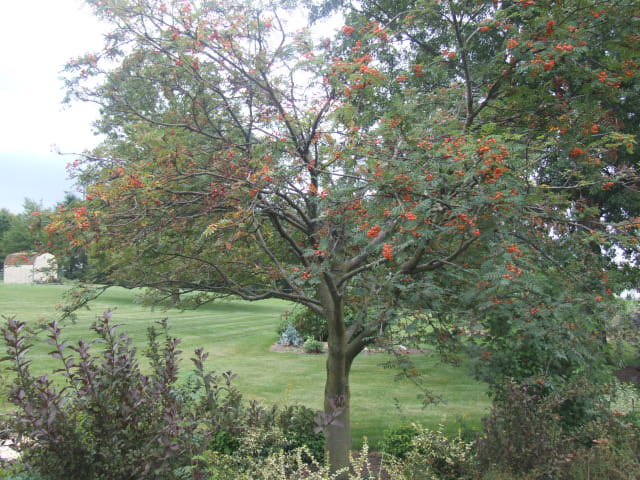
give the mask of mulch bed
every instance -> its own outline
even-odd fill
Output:
[[[301,354],[304,353],[302,346],[298,347],[287,346],[279,345],[277,342],[269,347],[269,351],[273,352],[282,353],[297,353]],[[323,353],[327,352],[327,344],[328,343],[324,342],[323,347]]]
[[[629,366],[625,367],[613,372],[613,375],[621,381],[626,382],[633,383],[640,387],[640,365],[635,366]]]
[[[273,352],[282,353],[298,353],[300,354],[305,353],[302,347],[295,347],[279,345],[277,342],[269,347],[269,351]],[[424,350],[412,348],[400,347],[395,351],[402,354],[417,354],[424,353]],[[365,348],[365,350],[361,353],[365,354],[369,354],[388,353],[388,350],[384,348]],[[327,342],[323,342],[323,353],[327,353]]]

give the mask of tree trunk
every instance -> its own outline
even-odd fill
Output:
[[[324,406],[325,414],[334,419],[325,431],[330,470],[334,472],[349,465],[349,455],[351,448],[350,416],[349,363],[346,358],[344,345],[340,346],[332,345],[330,340],[329,351],[326,365],[327,371]]]
[[[171,294],[172,304],[175,305],[179,304],[180,302],[180,289],[176,288],[175,288],[171,290]]]
[[[329,459],[330,471],[334,472],[349,465],[349,455],[351,448],[349,372],[352,361],[347,354],[346,327],[344,323],[344,313],[342,297],[333,289],[330,280],[321,283],[319,290],[319,297],[322,303],[328,329],[328,355],[326,365],[327,373],[325,387],[324,410],[326,417],[332,420],[325,430],[326,442],[326,447]]]

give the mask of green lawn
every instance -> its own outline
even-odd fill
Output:
[[[268,348],[278,339],[275,330],[281,312],[289,306],[285,302],[274,300],[251,303],[240,301],[226,301],[205,306],[195,311],[151,310],[134,303],[136,293],[120,288],[112,288],[91,304],[91,310],[80,310],[78,323],[67,326],[66,333],[69,338],[90,337],[89,325],[96,316],[108,308],[116,308],[113,318],[134,340],[137,345],[144,347],[147,325],[168,316],[172,334],[182,339],[183,374],[191,369],[189,358],[194,349],[202,347],[210,353],[208,368],[219,372],[229,370],[237,374],[236,384],[247,399],[256,399],[270,403],[301,403],[316,409],[321,408],[325,373],[324,356],[269,352]],[[418,355],[413,357],[432,389],[444,399],[445,403],[423,409],[417,397],[420,391],[408,381],[395,381],[397,372],[380,366],[388,359],[386,354],[362,354],[356,360],[352,369],[352,418],[354,440],[366,435],[374,447],[386,427],[405,421],[416,421],[435,427],[440,423],[447,424],[462,416],[473,425],[478,425],[489,404],[484,392],[484,386],[472,380],[463,369],[440,364],[434,355]],[[61,296],[68,287],[59,285],[21,286],[0,284],[0,314],[29,322],[56,317],[55,305],[61,302]],[[48,347],[42,343],[32,350],[33,372],[42,373],[57,367],[55,360],[47,355]],[[6,411],[10,406],[2,399],[0,409]],[[399,411],[396,407],[396,398],[401,406]],[[3,373],[7,367],[0,364]]]

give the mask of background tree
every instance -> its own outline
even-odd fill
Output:
[[[4,242],[3,238],[6,231],[10,229],[14,216],[11,212],[4,208],[0,210],[0,258],[4,259],[10,252],[5,251]]]
[[[0,255],[3,260],[8,254],[23,251],[31,252],[40,250],[42,244],[41,239],[43,238],[41,229],[39,228],[43,221],[43,210],[41,204],[26,197],[23,204],[23,211],[19,214],[13,214],[3,208],[0,212]]]
[[[108,136],[104,144],[78,162],[78,179],[87,190],[86,202],[61,212],[46,228],[72,247],[88,245],[108,282],[129,287],[146,286],[166,291],[198,292],[197,302],[234,294],[248,300],[278,298],[302,304],[327,319],[328,345],[324,424],[332,469],[347,465],[350,436],[349,372],[356,355],[395,325],[410,333],[428,324],[430,334],[442,348],[451,346],[468,329],[484,332],[477,351],[495,367],[541,382],[558,381],[587,366],[599,349],[597,330],[607,312],[611,290],[603,275],[613,268],[612,260],[592,245],[623,245],[632,256],[637,222],[627,214],[615,219],[597,213],[605,205],[594,202],[587,218],[574,193],[579,187],[608,188],[612,172],[607,151],[632,146],[633,138],[613,122],[594,138],[593,128],[573,128],[570,135],[530,122],[546,112],[532,98],[556,100],[547,90],[556,82],[549,72],[561,60],[542,57],[535,42],[569,63],[573,42],[572,21],[584,22],[577,31],[601,21],[584,6],[573,10],[553,2],[422,2],[400,10],[381,24],[374,9],[350,18],[333,53],[330,41],[316,40],[305,31],[292,32],[283,23],[285,7],[221,2],[147,2],[89,1],[99,16],[115,26],[104,51],[77,59],[68,66],[70,97],[101,104],[100,131]],[[557,102],[548,106],[568,125],[587,103]],[[614,176],[634,196],[635,165]],[[617,91],[615,85],[600,91],[596,75],[587,92],[596,99]],[[361,313],[347,329],[344,318],[345,305]],[[637,77],[635,66],[620,82],[632,89]],[[554,37],[556,16],[562,16],[562,39]],[[638,47],[632,42],[618,49],[624,58]],[[619,6],[629,19],[635,6]],[[623,67],[611,60],[612,73]],[[541,180],[552,173],[555,184]]]

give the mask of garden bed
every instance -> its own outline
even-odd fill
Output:
[[[269,351],[280,353],[305,353],[302,346],[296,347],[290,346],[286,346],[275,343],[269,347]],[[411,348],[401,346],[396,348],[396,353],[405,354],[418,354],[425,353],[425,351],[421,349]],[[385,348],[368,347],[363,350],[362,354],[370,354],[389,353],[389,350]],[[323,342],[323,353],[327,353],[328,346],[327,342]]]

